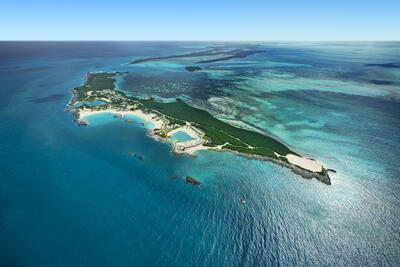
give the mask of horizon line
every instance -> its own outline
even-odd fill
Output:
[[[332,40],[107,40],[95,39],[91,40],[87,39],[80,39],[62,40],[52,39],[54,40],[49,39],[29,40],[30,39],[24,40],[20,39],[14,40],[1,40],[0,38],[0,42],[39,42],[43,41],[50,42],[78,42],[76,41],[85,42],[400,42],[400,40],[365,40]]]

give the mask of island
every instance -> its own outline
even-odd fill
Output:
[[[201,183],[194,178],[190,176],[187,176],[185,180],[187,184],[192,184],[196,186],[196,187],[200,187]]]
[[[202,68],[198,66],[186,66],[185,69],[190,72],[192,72],[202,70]]]
[[[229,48],[223,47],[215,47],[211,49],[198,52],[194,52],[186,54],[173,55],[165,56],[150,58],[136,59],[128,64],[137,64],[146,62],[150,62],[164,60],[181,58],[185,58],[214,57],[214,58],[202,60],[197,62],[197,64],[202,64],[230,60],[230,59],[243,58],[259,53],[267,52],[263,50],[253,49],[247,49],[239,48],[234,46]]]
[[[222,152],[229,152],[248,159],[271,162],[290,169],[304,178],[310,179],[314,178],[330,186],[331,181],[327,171],[320,163],[313,159],[306,158],[293,151],[286,145],[272,137],[262,133],[235,126],[216,118],[207,111],[191,106],[179,98],[174,102],[163,103],[151,98],[144,99],[129,95],[115,87],[115,76],[125,74],[120,72],[99,72],[87,74],[83,85],[72,89],[73,95],[67,110],[74,115],[74,121],[79,125],[88,125],[85,117],[99,113],[109,113],[116,117],[123,118],[127,115],[134,115],[155,126],[148,130],[148,135],[163,142],[168,142],[174,133],[181,131],[192,137],[190,141],[174,141],[172,151],[173,155],[182,155],[186,154],[195,157],[195,152],[201,150],[210,150]]]

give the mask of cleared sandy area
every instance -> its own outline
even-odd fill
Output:
[[[322,166],[321,164],[314,160],[301,157],[298,156],[293,154],[287,154],[286,157],[289,162],[290,163],[300,167],[307,170],[314,172],[321,172],[323,167]]]
[[[193,155],[196,151],[203,150],[209,150],[212,148],[205,146],[204,146],[201,144],[199,145],[185,149],[185,153],[187,153]]]

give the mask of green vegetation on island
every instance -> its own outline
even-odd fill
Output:
[[[206,111],[189,105],[179,98],[175,101],[166,103],[157,101],[153,98],[143,99],[130,96],[121,91],[117,90],[115,84],[116,81],[115,76],[123,73],[120,72],[102,72],[100,73],[89,73],[83,85],[72,89],[74,96],[70,104],[72,106],[69,110],[76,116],[76,121],[79,121],[81,111],[100,111],[104,110],[119,111],[128,111],[132,112],[137,110],[152,117],[157,119],[161,124],[156,128],[152,130],[152,135],[164,138],[168,138],[170,132],[183,126],[188,127],[198,135],[198,141],[186,147],[178,147],[179,152],[194,146],[201,146],[221,150],[235,151],[239,153],[243,156],[264,160],[269,160],[290,168],[295,172],[306,178],[315,178],[327,184],[330,184],[330,179],[326,171],[320,164],[322,171],[312,171],[302,168],[301,163],[293,165],[293,163],[288,161],[287,155],[292,154],[301,158],[298,154],[290,150],[286,145],[271,137],[258,132],[238,127],[218,119]],[[85,121],[80,121],[77,125],[86,125]]]
[[[88,92],[91,91],[97,91],[107,89],[114,90],[115,88],[115,84],[114,84],[116,80],[114,78],[115,74],[113,73],[109,73],[103,72],[105,73],[89,73],[86,80],[85,84],[82,86],[75,88],[78,93],[77,100],[76,98],[77,101],[84,100],[86,97]]]
[[[296,154],[281,143],[271,137],[264,135],[260,133],[233,126],[216,118],[206,111],[190,106],[180,99],[175,102],[165,103],[161,103],[156,101],[152,98],[148,99],[142,99],[138,100],[145,107],[156,111],[173,118],[190,122],[203,131],[210,141],[204,145],[212,146],[225,145],[224,148],[225,148],[249,154],[258,154],[263,156],[267,156],[280,159],[273,152],[283,155],[291,153]]]
[[[140,99],[126,95],[125,93],[115,90],[115,76],[122,73],[116,72],[114,73],[102,72],[100,73],[89,73],[84,85],[73,89],[76,95],[75,103],[84,101],[87,102],[98,100],[107,100],[101,105],[91,107],[86,103],[79,107],[80,109],[89,108],[97,110],[113,108],[126,109],[140,109],[147,113],[151,112],[165,116],[170,126],[177,125],[184,125],[188,122],[203,132],[205,141],[203,145],[211,147],[221,146],[224,148],[247,154],[255,154],[275,158],[281,160],[274,152],[281,155],[292,154],[296,154],[283,144],[273,138],[260,133],[234,126],[216,118],[206,111],[189,105],[179,98],[174,102],[164,103],[156,101],[154,98],[144,99]],[[162,137],[166,137],[168,132],[160,130],[158,134]]]

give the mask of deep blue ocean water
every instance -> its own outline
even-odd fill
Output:
[[[199,60],[187,58],[130,65],[125,64],[138,58],[187,53],[215,46],[234,46],[230,43],[116,42],[0,42],[0,266],[237,266],[300,265],[400,265],[400,177],[399,173],[400,139],[400,69],[366,64],[400,63],[400,43],[275,43],[237,44],[240,48],[254,45],[266,52],[244,58],[205,64],[201,72],[188,72],[183,68]],[[106,114],[88,117],[89,127],[77,127],[72,122],[72,116],[64,110],[72,96],[69,89],[80,85],[88,71],[129,71],[118,79],[118,88],[136,96],[154,96],[166,101],[179,97],[216,115],[275,135],[303,155],[314,157],[337,173],[331,173],[332,185],[328,186],[315,180],[306,180],[277,165],[244,159],[228,153],[200,151],[197,158],[172,156],[170,144],[157,142],[146,135],[146,129],[138,122],[130,124]],[[201,188],[186,185],[184,179],[187,174],[202,182]],[[128,156],[128,152],[142,156],[143,160]],[[240,200],[245,200],[247,205],[240,205]]]

